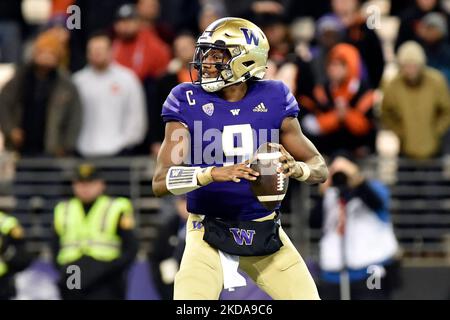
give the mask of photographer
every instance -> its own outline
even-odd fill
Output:
[[[330,167],[330,178],[321,187],[321,198],[311,217],[311,226],[322,227],[323,234],[320,243],[320,254],[321,284],[318,289],[322,299],[388,299],[396,278],[394,274],[397,269],[395,256],[398,250],[398,246],[388,212],[388,204],[389,194],[387,188],[379,182],[367,179],[362,174],[357,165],[344,157],[340,156],[335,158]]]

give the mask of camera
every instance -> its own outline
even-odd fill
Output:
[[[336,171],[332,176],[332,185],[339,188],[344,188],[348,186],[348,176],[342,171]]]
[[[350,188],[349,181],[348,183],[349,178],[346,173],[345,173],[341,171],[338,171],[333,174],[331,178],[332,180],[332,186],[337,188],[339,191],[340,195],[346,194],[349,190],[350,192]]]

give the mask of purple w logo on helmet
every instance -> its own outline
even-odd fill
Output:
[[[253,31],[246,28],[240,28],[240,29],[243,33],[247,43],[247,44],[251,45],[250,44],[254,43],[255,46],[258,46],[259,40],[258,36],[253,33]]]
[[[233,236],[235,241],[238,245],[243,245],[245,241],[245,245],[252,245],[253,239],[255,234],[255,230],[248,230],[236,228],[231,228],[229,229]]]

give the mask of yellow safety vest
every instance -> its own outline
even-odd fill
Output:
[[[2,238],[6,237],[14,227],[18,226],[19,224],[17,219],[4,213],[0,211],[0,248],[1,246]],[[0,255],[0,277],[7,273],[8,269],[8,267],[4,261],[2,259]]]
[[[123,198],[119,198],[113,199],[106,196],[100,196],[95,202],[88,213],[85,214],[83,206],[80,200],[76,198],[60,203],[55,207],[54,216],[54,224],[55,230],[60,239],[60,249],[57,256],[57,260],[58,264],[63,265],[68,264],[79,259],[85,255],[101,261],[112,261],[120,256],[121,240],[117,233],[117,228],[121,214],[132,215],[133,211],[132,205],[129,199]]]

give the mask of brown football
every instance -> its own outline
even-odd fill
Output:
[[[283,173],[279,173],[275,170],[282,164],[277,159],[282,155],[278,147],[272,147],[267,143],[263,143],[258,149],[250,166],[254,170],[260,173],[260,174],[255,181],[251,181],[251,190],[264,207],[270,210],[274,210],[283,199],[287,191],[289,180]]]

